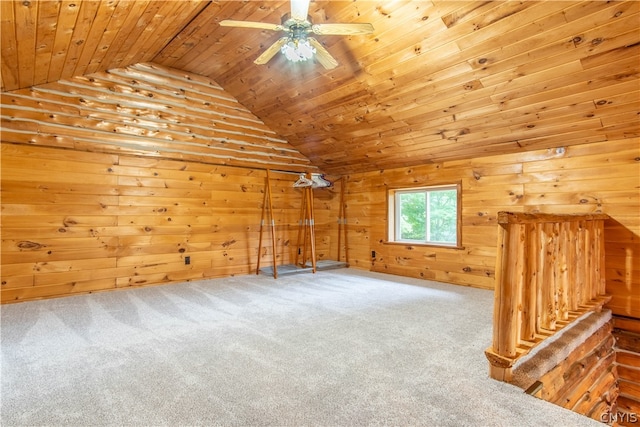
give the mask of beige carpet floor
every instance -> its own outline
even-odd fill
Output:
[[[492,292],[469,288],[348,269],[341,269],[274,278],[255,275],[101,293],[1,306],[1,426],[87,425],[150,426],[204,425],[241,426],[560,426],[600,425],[586,418],[524,394],[520,389],[487,378],[488,366],[483,351],[491,341]]]

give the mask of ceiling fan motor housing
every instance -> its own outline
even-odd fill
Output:
[[[369,34],[373,32],[373,25],[366,23],[343,23],[333,24],[329,23],[317,24],[312,24],[311,18],[308,14],[309,0],[291,0],[291,13],[287,13],[281,17],[281,24],[272,24],[260,22],[225,20],[220,22],[220,26],[228,26],[270,30],[271,31],[282,31],[286,33],[264,51],[254,62],[259,65],[266,64],[279,50],[292,62],[305,61],[314,56],[325,69],[333,69],[339,64],[322,44],[313,37],[309,37],[309,33],[320,35],[348,35]]]

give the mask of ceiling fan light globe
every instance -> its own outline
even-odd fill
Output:
[[[308,40],[292,39],[282,46],[281,51],[286,58],[290,61],[294,62],[305,61],[313,57],[313,54],[317,51],[309,44]]]
[[[310,59],[316,51],[309,43],[309,42],[305,40],[305,41],[298,44],[298,51],[300,55],[307,59]]]

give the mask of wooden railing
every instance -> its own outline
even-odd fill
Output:
[[[588,311],[599,311],[610,298],[605,295],[604,258],[604,221],[609,217],[604,214],[565,215],[498,212],[499,231],[495,290],[492,347],[484,351],[490,363],[490,376],[501,381],[511,381],[513,364],[537,345]]]

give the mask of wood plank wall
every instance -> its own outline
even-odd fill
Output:
[[[258,251],[258,240],[266,170],[210,165],[200,163],[68,150],[8,143],[2,143],[2,168],[2,303],[119,288],[255,273],[258,253],[262,256],[262,265],[272,265],[271,239],[264,240],[262,250]],[[276,224],[278,263],[291,263],[300,213],[301,191],[292,187],[298,174],[272,172],[273,207]],[[329,259],[335,252],[339,194],[337,188],[317,189],[316,220],[318,231],[318,256]],[[190,256],[190,265],[185,265],[185,256]]]
[[[260,217],[266,168],[293,172],[316,171],[309,161],[219,86],[205,77],[153,64],[138,64],[2,94],[2,301],[30,299],[125,286],[134,286],[249,273],[256,262]],[[288,262],[291,228],[296,230],[300,203],[292,186],[298,175],[279,173],[274,174],[274,210],[280,217],[278,227],[279,262]],[[319,256],[330,243],[329,236],[318,247]],[[260,252],[271,263],[270,248]],[[331,210],[321,209],[316,214],[320,217]],[[185,266],[185,256],[190,256],[191,263]],[[324,196],[334,199],[330,190]],[[330,237],[330,226],[323,227]]]
[[[619,425],[626,426],[637,426],[640,421],[640,320],[620,317],[615,317],[613,323],[614,327],[613,334],[616,339],[616,360],[619,383],[620,394],[617,400],[617,406],[618,410],[616,419],[610,421],[617,421]]]
[[[515,154],[489,156],[470,160],[445,162],[438,164],[354,174],[348,177],[347,204],[351,265],[357,268],[491,289],[494,284],[498,225],[496,221],[498,211],[535,212],[566,214],[581,213],[606,213],[613,219],[605,225],[607,293],[614,295],[609,306],[616,314],[640,318],[640,141],[637,137],[621,140]],[[464,250],[409,245],[386,244],[386,189],[390,187],[411,186],[456,182],[462,180],[462,242]]]
[[[290,171],[316,171],[308,159],[286,141],[278,136],[246,108],[214,82],[202,76],[153,64],[137,64],[131,66],[58,81],[1,94],[2,141],[72,149],[80,151],[143,155],[158,158],[188,160],[212,164],[276,169]]]
[[[542,387],[535,396],[591,418],[601,422],[612,420],[617,412],[616,401],[619,395],[618,376],[616,362],[616,353],[614,347],[615,340],[612,334],[612,321],[609,321],[581,344],[577,348],[539,379]]]
[[[11,301],[115,287],[161,283],[199,278],[252,273],[257,249],[257,234],[265,175],[263,170],[205,165],[200,163],[81,152],[3,143],[2,150],[2,301]],[[350,262],[353,267],[485,288],[493,288],[497,233],[496,214],[501,210],[571,213],[604,212],[614,218],[605,231],[607,242],[607,291],[614,296],[609,306],[618,314],[640,318],[638,184],[638,139],[570,147],[562,154],[549,149],[517,155],[492,156],[474,160],[347,176],[346,190],[350,253]],[[386,217],[385,188],[389,185],[410,185],[463,179],[463,250],[384,244]],[[339,183],[334,188],[316,190],[316,226],[319,257],[334,260],[336,254]],[[289,263],[287,248],[296,237],[300,198],[295,192],[288,196],[293,175],[274,180],[274,202],[283,219],[278,233],[280,262]],[[191,266],[184,266],[183,255],[192,252],[202,252],[205,257],[193,256]],[[264,263],[270,262],[269,244],[265,244]]]

